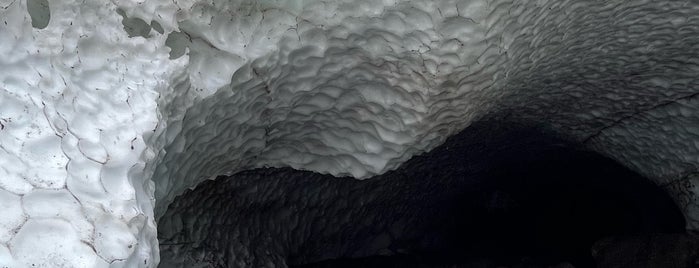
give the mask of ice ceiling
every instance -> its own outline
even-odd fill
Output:
[[[699,230],[699,25],[699,3],[688,1],[546,1],[467,0],[461,1],[166,1],[84,1],[0,0],[0,211],[0,267],[154,267],[159,261],[155,224],[175,196],[205,180],[258,167],[288,167],[362,179],[391,170],[417,154],[428,151],[480,118],[505,118],[510,121],[537,122],[644,175],[666,190],[685,214],[688,230]]]

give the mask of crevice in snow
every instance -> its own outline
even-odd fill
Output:
[[[636,111],[613,121],[613,122],[605,126],[598,130],[593,134],[589,136],[582,141],[582,144],[587,144],[602,134],[606,130],[617,126],[642,114],[650,112],[664,108],[670,105],[679,103],[681,101],[686,100],[690,100],[698,96],[699,96],[699,92],[677,98],[664,102],[654,105],[649,108]]]

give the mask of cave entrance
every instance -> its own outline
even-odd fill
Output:
[[[423,156],[427,162],[433,157],[443,162],[432,167],[444,169],[456,169],[453,175],[460,176],[459,167],[465,160],[478,167],[471,175],[479,179],[456,179],[443,177],[436,181],[447,181],[461,192],[454,198],[435,205],[433,209],[445,211],[437,220],[434,229],[444,230],[438,235],[446,238],[432,248],[423,248],[412,254],[400,254],[359,259],[339,259],[298,266],[297,267],[558,267],[595,267],[592,251],[595,242],[612,237],[634,237],[655,234],[671,234],[684,233],[685,220],[680,210],[663,190],[647,179],[610,159],[593,152],[582,150],[554,136],[532,129],[514,129],[494,132],[493,126],[477,125],[452,138],[433,152]],[[480,151],[485,160],[475,160],[468,151]],[[474,136],[483,138],[474,143]],[[617,256],[621,258],[631,258],[636,256]],[[410,169],[410,162],[403,167]],[[674,250],[668,247],[662,250]]]
[[[397,169],[371,179],[362,181],[288,169],[266,169],[252,170],[206,182],[175,200],[163,219],[167,222],[177,218],[190,228],[161,238],[162,247],[179,246],[178,242],[199,238],[189,250],[199,251],[198,256],[209,256],[204,261],[230,267],[270,263],[263,260],[271,255],[294,267],[556,267],[594,267],[593,243],[609,237],[630,237],[654,234],[684,234],[685,219],[670,197],[660,188],[642,176],[601,155],[580,149],[554,136],[536,129],[510,126],[503,130],[502,124],[477,123],[449,139],[441,146],[427,153],[414,157]],[[240,254],[231,248],[243,249],[247,262],[240,262]],[[202,213],[213,207],[216,213]],[[244,234],[230,237],[229,233]]]

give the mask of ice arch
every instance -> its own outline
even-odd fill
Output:
[[[414,155],[430,150],[479,118],[500,115],[504,120],[538,122],[590,149],[609,156],[652,180],[669,192],[686,217],[688,230],[699,229],[699,206],[697,201],[699,113],[696,99],[699,67],[699,5],[691,1],[442,1],[174,1],[115,1],[57,2],[32,6],[21,0],[1,0],[0,5],[0,95],[0,205],[8,216],[0,219],[0,261],[5,266],[74,267],[153,267],[159,260],[155,222],[175,196],[205,180],[256,167],[286,167],[364,178],[391,170]],[[41,5],[42,10],[27,10]]]

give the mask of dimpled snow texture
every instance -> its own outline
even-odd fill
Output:
[[[699,115],[695,96],[699,79],[699,3],[688,1],[513,1],[499,0],[429,1],[139,1],[48,1],[49,14],[28,10],[26,1],[0,0],[0,205],[9,216],[0,220],[0,267],[153,267],[159,260],[155,222],[175,197],[201,181],[255,167],[286,166],[323,173],[366,178],[394,168],[414,155],[433,148],[475,120],[485,116],[499,116],[542,123],[652,178],[671,192],[689,220],[688,229],[699,229],[698,185]],[[33,28],[31,14],[43,14],[34,24],[49,20],[45,28]],[[125,18],[147,22],[122,25]],[[170,50],[188,52],[178,58]]]

